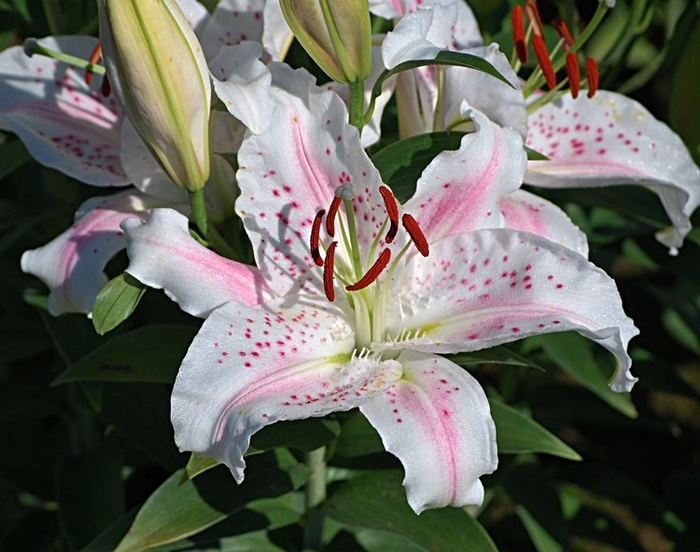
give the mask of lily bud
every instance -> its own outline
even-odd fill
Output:
[[[371,30],[368,0],[280,0],[282,11],[287,22],[297,39],[318,65],[336,82],[346,83],[364,80],[369,75],[371,68]]]
[[[201,189],[205,184],[209,175],[209,123],[211,88],[209,71],[200,44],[175,0],[98,0],[100,31],[104,61],[113,90],[124,106],[129,119],[169,177],[179,186],[192,192]]]

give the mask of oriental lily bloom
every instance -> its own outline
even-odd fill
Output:
[[[104,282],[103,268],[111,257],[126,246],[119,223],[132,213],[141,216],[153,207],[173,207],[184,213],[189,213],[187,194],[176,187],[153,157],[132,126],[125,120],[124,111],[114,95],[105,97],[101,92],[101,77],[95,75],[88,84],[83,71],[41,55],[27,56],[21,47],[12,47],[0,53],[0,128],[16,133],[36,160],[90,185],[105,187],[124,187],[132,184],[137,188],[112,196],[89,201],[79,208],[74,225],[43,247],[26,252],[22,259],[22,269],[39,277],[50,288],[49,311],[56,315],[67,312],[90,312],[97,293]],[[276,2],[223,0],[210,16],[204,6],[193,0],[180,0],[178,4],[201,41],[207,58],[213,63],[222,47],[244,40],[261,40],[267,44],[266,54],[275,60],[282,54],[289,32]],[[205,192],[211,218],[218,222],[233,214],[233,204],[237,191],[233,170],[223,156],[216,155],[211,158],[211,177]],[[242,125],[224,112],[212,112],[211,119],[214,152],[226,154],[236,153],[243,134]],[[38,41],[43,47],[84,59],[89,59],[98,44],[94,37],[48,37]],[[231,78],[230,74],[217,74],[221,78]]]
[[[615,390],[629,390],[634,383],[625,347],[638,330],[624,314],[614,282],[580,254],[537,235],[504,227],[498,200],[519,187],[527,163],[519,134],[494,124],[478,111],[470,112],[477,131],[463,138],[459,150],[440,153],[423,172],[413,198],[400,206],[364,152],[356,129],[347,124],[345,106],[336,94],[317,88],[307,73],[273,63],[268,103],[274,110],[258,115],[263,131],[246,135],[239,153],[241,195],[235,204],[252,244],[257,267],[250,267],[221,258],[188,237],[186,219],[173,210],[155,210],[146,222],[131,218],[122,224],[127,236],[130,274],[150,286],[164,289],[185,311],[207,318],[180,367],[173,391],[171,415],[178,447],[225,463],[240,483],[251,435],[268,424],[358,407],[380,434],[387,450],[397,456],[404,466],[407,500],[416,512],[433,507],[481,503],[484,491],[478,477],[495,469],[497,462],[495,432],[484,392],[470,373],[439,354],[472,351],[541,333],[574,329],[613,352],[619,365],[610,383]]]
[[[423,77],[414,79],[412,92],[400,91],[404,96],[424,98],[420,103],[402,98],[397,85],[398,100],[406,106],[398,111],[405,119],[401,127],[406,135],[458,127],[464,121],[461,117],[463,101],[483,111],[493,120],[504,126],[517,129],[526,140],[526,145],[546,155],[549,161],[529,161],[524,182],[549,187],[593,187],[624,184],[644,185],[658,195],[673,226],[657,234],[657,239],[674,254],[691,228],[690,215],[700,203],[700,171],[680,139],[668,126],[657,120],[642,106],[634,100],[613,92],[589,90],[590,98],[578,94],[578,62],[569,67],[571,89],[552,101],[542,103],[539,91],[525,99],[515,72],[494,44],[486,48],[467,50],[490,61],[515,88],[511,88],[491,78],[489,86],[483,86],[484,75],[474,77],[476,71],[455,67],[441,68],[443,77],[439,86],[434,74],[424,72]],[[385,66],[390,68],[408,59],[408,52],[420,51],[421,57],[429,59],[445,48],[456,49],[449,38],[456,19],[448,0],[440,4],[419,9],[403,17],[386,39],[383,48]],[[593,63],[586,61],[590,80],[596,78]],[[564,45],[571,40],[566,30],[561,32]],[[549,63],[546,52],[540,52],[541,64]]]

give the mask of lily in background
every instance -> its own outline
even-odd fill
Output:
[[[548,160],[528,161],[525,183],[549,187],[594,187],[627,184],[644,185],[658,195],[673,226],[657,233],[657,239],[675,254],[691,228],[690,216],[700,203],[700,171],[680,139],[668,126],[657,120],[639,103],[618,93],[597,90],[597,72],[593,60],[586,60],[587,80],[580,82],[578,62],[573,49],[579,47],[565,26],[558,26],[569,77],[557,84],[553,60],[542,40],[543,31],[535,3],[525,2],[526,11],[530,18],[530,36],[540,66],[528,82],[522,83],[508,60],[495,45],[468,50],[489,60],[516,89],[495,81],[484,87],[484,75],[465,68],[445,67],[414,73],[410,83],[405,77],[396,88],[403,136],[448,129],[471,128],[462,117],[462,101],[481,110],[497,123],[520,132],[527,146],[547,156]],[[391,17],[400,16],[394,30],[389,33],[383,45],[383,60],[388,69],[419,55],[425,59],[433,58],[443,49],[465,50],[457,46],[456,25],[463,10],[461,1],[443,0],[418,7],[412,1],[400,2],[401,10],[397,11],[395,2],[377,0],[374,4],[375,13]],[[521,51],[528,51],[521,16],[514,19],[516,45],[521,44]],[[532,85],[540,80],[554,90],[546,94]],[[589,86],[589,94],[577,93],[585,83]],[[602,13],[613,3],[599,4],[598,10]],[[515,60],[514,67],[519,69],[521,61]]]
[[[132,187],[115,195],[91,199],[79,208],[74,225],[43,247],[25,252],[21,269],[40,278],[50,288],[49,311],[55,315],[70,312],[89,313],[99,290],[106,281],[103,271],[106,263],[126,245],[119,224],[125,217],[144,214],[154,207],[171,207],[190,215],[187,193],[176,186],[155,159],[144,142],[126,118],[124,107],[114,94],[103,96],[102,77],[95,73],[91,79],[73,65],[40,55],[28,56],[22,47],[11,47],[0,54],[0,128],[16,133],[36,160],[90,185],[101,187]],[[178,4],[190,26],[195,30],[206,57],[212,64],[223,47],[245,40],[264,42],[266,55],[272,60],[284,55],[291,36],[276,2],[223,0],[211,15],[201,3],[192,0],[180,0]],[[238,150],[244,128],[226,112],[212,112],[209,131],[212,137],[211,173],[205,192],[207,211],[215,223],[233,214],[233,205],[237,192],[234,172],[225,156]],[[93,37],[48,37],[35,42],[57,55],[67,54],[80,61],[90,60],[99,43]],[[211,64],[211,71],[217,71],[217,65]],[[220,78],[234,77],[218,74]]]
[[[440,153],[423,172],[413,198],[400,206],[363,150],[356,128],[348,125],[346,107],[335,93],[319,90],[307,72],[272,63],[267,99],[236,96],[238,109],[251,108],[248,118],[258,121],[260,132],[248,132],[238,153],[240,194],[236,206],[255,253],[256,267],[241,265],[206,249],[189,236],[186,217],[170,209],[155,209],[148,218],[124,220],[130,263],[127,271],[146,285],[163,289],[186,311],[206,319],[180,367],[172,396],[172,418],[177,446],[226,464],[240,483],[251,435],[272,422],[318,416],[359,407],[404,466],[408,502],[415,511],[447,505],[479,504],[484,496],[479,476],[494,471],[497,462],[495,433],[484,392],[466,370],[439,354],[477,350],[541,333],[574,330],[603,345],[616,356],[618,367],[610,382],[615,391],[629,390],[634,382],[626,349],[637,330],[624,313],[614,281],[576,252],[535,234],[506,227],[498,201],[519,187],[527,165],[520,134],[495,124],[477,110],[468,111],[476,130],[463,138],[459,150]],[[220,99],[228,106],[235,99],[219,88]],[[572,225],[565,216],[557,222],[566,233]]]

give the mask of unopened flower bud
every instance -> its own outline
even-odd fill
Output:
[[[282,11],[287,22],[297,39],[314,60],[334,81],[344,83],[362,81],[369,75],[371,68],[371,30],[368,0],[280,0]]]
[[[113,90],[125,107],[129,119],[169,177],[179,186],[191,191],[199,190],[204,186],[209,175],[209,126],[211,87],[210,76],[201,46],[175,0],[98,0],[100,19],[100,35],[106,68]]]

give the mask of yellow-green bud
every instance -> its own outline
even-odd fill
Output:
[[[297,39],[314,60],[334,81],[344,83],[362,81],[371,73],[371,29],[368,0],[280,0],[282,11],[287,22]]]
[[[126,109],[127,116],[167,174],[179,186],[191,191],[199,190],[204,186],[209,175],[209,124],[211,93],[210,75],[200,44],[175,0],[98,0],[100,20],[100,35],[105,63],[112,88]]]

